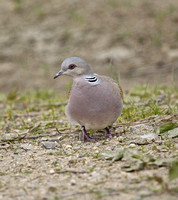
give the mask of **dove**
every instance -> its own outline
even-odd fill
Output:
[[[72,76],[73,82],[70,93],[68,102],[65,111],[66,115],[68,119],[71,123],[76,123],[80,125],[82,132],[82,138],[83,142],[88,141],[94,141],[95,139],[90,136],[85,129],[92,129],[96,130],[105,129],[106,131],[105,136],[109,138],[113,138],[113,134],[110,132],[109,128],[117,119],[121,114],[123,107],[123,92],[119,84],[111,78],[107,76],[100,75],[93,73],[88,63],[83,59],[79,57],[69,57],[63,61],[61,65],[61,69],[54,77],[54,79],[62,75]]]

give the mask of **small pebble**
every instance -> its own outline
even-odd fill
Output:
[[[94,171],[94,172],[91,173],[90,176],[95,177],[100,176],[100,174]]]
[[[42,142],[42,145],[47,149],[54,149],[56,146],[56,142]]]
[[[72,149],[77,150],[78,150],[82,147],[80,146],[76,146]]]
[[[70,145],[66,145],[65,148],[67,149],[71,149],[73,147]]]
[[[125,139],[121,136],[120,136],[116,139],[120,142],[121,142]]]
[[[7,134],[2,137],[4,141],[5,140],[11,140],[12,138],[10,134]]]
[[[27,118],[27,122],[31,122],[33,120],[31,118]]]
[[[47,137],[43,137],[42,136],[41,141],[47,141],[49,139]]]
[[[49,173],[51,174],[55,173],[54,169],[50,169]]]
[[[71,185],[76,185],[76,182],[73,178],[71,181]]]
[[[144,139],[151,139],[149,138],[153,139],[152,138],[154,139],[158,136],[154,133],[149,133],[147,134],[141,135],[140,137]]]
[[[59,120],[59,123],[63,124],[64,123],[63,120]]]
[[[129,146],[129,147],[134,148],[137,146],[133,143],[132,142]]]
[[[50,134],[53,136],[55,136],[57,133],[57,131],[54,131]]]
[[[30,144],[22,144],[20,147],[25,150],[32,150],[33,148],[34,147]]]

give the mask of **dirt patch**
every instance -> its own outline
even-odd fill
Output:
[[[155,126],[158,126],[165,121],[170,122],[175,122],[175,116],[166,116],[162,117],[154,117],[135,123],[128,123],[124,124],[116,123],[114,126],[115,132],[121,136],[106,141],[102,132],[92,135],[101,139],[95,143],[88,142],[83,144],[80,140],[78,135],[80,131],[74,127],[61,129],[58,123],[55,124],[59,129],[54,128],[46,129],[43,134],[33,135],[26,132],[16,130],[12,133],[2,134],[2,138],[0,146],[1,155],[0,162],[0,174],[1,178],[0,183],[0,198],[3,199],[84,199],[115,199],[121,198],[130,199],[147,199],[151,198],[155,199],[159,198],[166,199],[176,199],[175,186],[178,182],[176,181],[169,181],[168,176],[169,168],[176,157],[177,139],[173,137],[171,140],[161,136],[155,135],[150,136],[146,139],[142,139],[143,135],[147,135],[154,130]],[[46,127],[49,122],[42,121],[40,127]],[[65,118],[61,118],[61,123],[65,123]],[[39,121],[37,125],[39,129]]]
[[[124,199],[128,200],[137,199],[176,199],[178,179],[176,179],[177,175],[177,166],[176,162],[177,158],[178,131],[177,116],[173,113],[177,113],[176,100],[177,102],[177,92],[170,87],[166,88],[149,90],[147,87],[140,87],[135,89],[130,93],[125,96],[125,101],[122,115],[110,130],[118,136],[111,139],[106,139],[104,131],[87,131],[97,140],[94,142],[81,143],[81,131],[78,126],[70,125],[64,113],[64,109],[65,101],[51,91],[38,91],[31,93],[24,93],[20,94],[15,91],[6,96],[0,95],[0,108],[2,111],[0,117],[0,199],[25,199],[29,200],[78,199]]]
[[[99,0],[95,2],[76,1],[72,2],[68,0],[64,2],[55,0],[52,1],[42,0],[35,1],[19,0],[12,1],[8,0],[2,0],[0,7],[0,24],[1,28],[0,39],[0,89],[5,92],[10,91],[15,87],[19,90],[25,90],[29,88],[52,88],[65,90],[68,80],[64,78],[58,82],[52,80],[53,76],[58,70],[61,63],[66,57],[75,56],[79,56],[87,60],[95,72],[102,74],[108,74],[118,79],[119,75],[125,90],[136,84],[143,83],[157,83],[176,84],[178,71],[178,60],[177,31],[178,15],[176,11],[178,8],[178,4],[175,0],[167,1],[140,1],[136,0],[133,2],[123,0],[119,1],[105,1]]]

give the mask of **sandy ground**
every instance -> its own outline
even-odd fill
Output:
[[[50,1],[46,0],[31,1],[25,0],[1,0],[0,7],[0,91],[7,92],[15,88],[21,91],[28,89],[45,88],[58,89],[61,93],[65,90],[70,79],[66,78],[57,81],[53,81],[53,76],[59,69],[61,62],[66,58],[72,56],[79,56],[88,61],[92,68],[96,73],[105,74],[112,76],[116,79],[119,77],[124,89],[128,89],[134,85],[143,84],[176,84],[178,72],[178,11],[178,2],[174,0],[141,1],[135,0],[131,2],[127,0],[100,0],[88,2],[76,0],[72,1],[68,0],[64,1],[54,0]]]
[[[66,57],[79,56],[86,59],[96,73],[109,75],[120,81],[125,93],[135,85],[144,84],[160,84],[173,85],[177,84],[178,66],[178,1],[170,0],[131,1],[127,0],[98,0],[94,1],[76,0],[39,0],[35,1],[21,0],[0,0],[0,92],[9,92],[16,88],[20,91],[39,89],[53,89],[63,95],[71,80],[64,77],[55,81],[53,79],[54,74],[58,71],[61,63]],[[155,200],[159,199],[166,200],[177,200],[177,180],[169,181],[169,171],[172,161],[176,159],[177,151],[177,138],[170,138],[157,135],[152,138],[146,139],[141,138],[144,134],[155,133],[155,128],[165,123],[173,123],[177,121],[176,115],[156,116],[130,123],[124,123],[116,122],[111,130],[120,136],[109,140],[104,140],[104,132],[97,132],[93,136],[101,139],[93,143],[82,143],[79,138],[80,130],[74,126],[70,126],[62,111],[56,111],[61,120],[52,121],[53,110],[37,106],[32,112],[29,107],[27,114],[23,114],[24,105],[17,107],[17,114],[8,119],[7,115],[3,116],[3,109],[11,116],[10,110],[14,107],[4,101],[0,101],[0,200],[39,200],[84,199],[88,200],[95,199]]]
[[[53,127],[54,121],[40,121],[41,112],[29,113],[28,120],[24,119],[28,124],[32,123],[34,127],[30,129],[22,130],[18,129],[24,117],[23,115],[19,115],[14,122],[10,122],[11,131],[7,133],[1,132],[0,151],[0,199],[12,200],[37,200],[84,199],[88,200],[93,199],[106,199],[145,200],[151,199],[156,200],[160,198],[164,200],[176,200],[178,180],[170,181],[168,177],[170,165],[176,159],[177,153],[177,138],[168,139],[167,137],[151,135],[148,139],[143,139],[142,136],[154,131],[155,127],[167,122],[176,122],[176,116],[156,116],[133,123],[115,123],[112,130],[119,136],[110,140],[105,140],[104,133],[100,132],[91,135],[99,141],[82,143],[79,138],[80,131],[77,127],[66,125],[66,118],[61,115],[60,123],[56,121],[56,125],[57,129]],[[42,131],[34,135],[34,130]]]

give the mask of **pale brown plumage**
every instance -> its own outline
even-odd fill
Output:
[[[70,94],[69,102],[66,108],[66,114],[71,122],[75,122],[90,129],[102,129],[113,124],[121,113],[122,109],[123,101],[120,95],[121,91],[117,83],[108,77],[104,76],[98,76],[97,77],[100,81],[100,83],[96,85],[92,85],[88,83],[83,79],[79,77],[75,78]]]
[[[66,114],[70,121],[75,122],[81,125],[84,136],[84,140],[87,139],[91,139],[87,134],[84,127],[91,129],[100,129],[107,128],[107,134],[110,138],[111,135],[107,127],[112,125],[117,119],[120,114],[121,114],[123,106],[123,92],[120,86],[112,79],[106,76],[97,75],[92,72],[89,66],[83,59],[77,57],[73,57],[65,60],[62,64],[62,70],[57,74],[56,74],[55,78],[62,74],[66,74],[73,77],[73,83],[68,103],[66,109]]]

